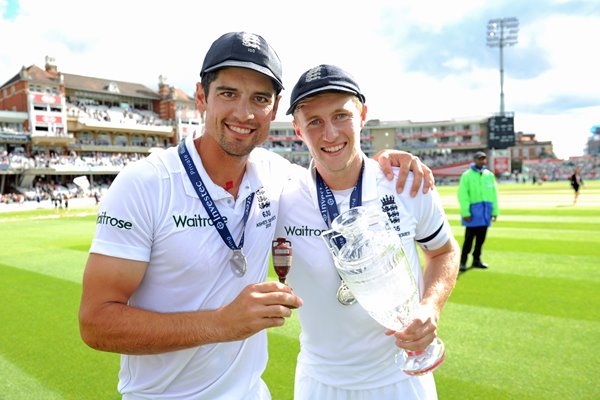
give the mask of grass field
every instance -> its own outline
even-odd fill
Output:
[[[586,181],[578,206],[572,207],[572,192],[566,183],[524,184],[500,184],[501,216],[489,232],[482,258],[491,265],[489,270],[469,270],[461,275],[440,320],[439,334],[447,345],[447,359],[435,374],[440,399],[600,399],[600,215],[600,182]],[[119,358],[116,354],[97,352],[86,347],[79,338],[77,318],[82,273],[95,224],[94,208],[64,211],[44,210],[0,213],[0,399],[119,399],[116,387]],[[269,331],[270,361],[264,377],[271,389],[273,399],[291,399],[299,328],[297,320],[293,317],[282,327]],[[459,223],[455,187],[439,187],[440,193],[456,237],[462,244],[463,230]]]

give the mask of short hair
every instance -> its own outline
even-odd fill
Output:
[[[218,69],[212,71],[206,72],[201,79],[201,83],[203,87],[203,91],[206,98],[208,98],[209,92],[209,85],[217,79],[219,72],[223,69]],[[279,95],[282,89],[278,83],[273,79],[269,77],[272,83],[276,98]]]

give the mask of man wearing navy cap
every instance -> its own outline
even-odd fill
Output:
[[[265,141],[276,114],[282,88],[281,64],[276,53],[261,36],[243,31],[223,35],[213,43],[205,57],[196,93],[197,109],[205,114],[205,124],[199,137],[190,136],[177,146],[129,165],[120,172],[100,205],[96,229],[84,274],[79,319],[82,338],[90,346],[98,350],[122,353],[118,388],[125,400],[144,399],[270,399],[270,394],[261,377],[267,362],[266,328],[281,326],[294,308],[302,307],[302,301],[289,287],[278,282],[265,282],[281,194],[292,164],[276,154],[257,147]]]
[[[473,258],[472,267],[485,269],[489,266],[482,261],[481,255],[488,228],[498,217],[498,203],[495,176],[486,166],[487,157],[484,152],[478,151],[473,155],[473,160],[468,169],[461,175],[458,192],[458,197],[461,213],[461,222],[465,229],[465,235],[461,253],[460,268],[462,272],[467,271],[467,260],[472,248],[473,248]],[[475,246],[473,247],[473,241],[475,241]]]
[[[297,360],[294,400],[373,399],[433,399],[438,398],[432,373],[419,376],[406,375],[393,361],[399,347],[412,351],[421,351],[436,339],[437,322],[443,307],[455,283],[458,267],[458,249],[436,190],[411,197],[407,189],[398,194],[393,183],[387,180],[375,161],[367,158],[360,148],[360,132],[366,121],[367,108],[365,98],[353,77],[340,68],[332,65],[319,65],[303,73],[292,91],[288,114],[293,114],[293,125],[297,135],[307,146],[312,157],[310,166],[297,185],[286,186],[281,197],[280,209],[292,211],[280,214],[276,234],[289,238],[294,249],[292,265],[286,281],[303,300],[303,306],[298,312],[302,332],[300,338],[301,349]],[[320,234],[329,228],[332,220],[343,211],[360,205],[385,211],[400,237],[419,287],[422,300],[420,309],[409,326],[401,332],[388,331],[371,317],[344,288],[331,256]],[[424,273],[421,268],[416,243],[422,248],[425,259]],[[414,178],[409,174],[407,187]]]

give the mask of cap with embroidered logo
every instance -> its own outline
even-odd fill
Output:
[[[347,92],[353,94],[360,99],[363,104],[365,103],[365,96],[361,93],[358,85],[350,74],[337,66],[323,64],[309,70],[302,74],[292,91],[290,102],[290,106],[285,115],[292,114],[300,101],[306,98],[322,92],[335,91]]]
[[[231,32],[223,35],[213,42],[204,59],[200,75],[201,78],[208,72],[216,70],[225,67],[238,67],[251,69],[268,76],[276,82],[280,89],[283,89],[282,78],[282,65],[278,56],[272,47],[268,44],[264,38],[257,34],[244,32]]]

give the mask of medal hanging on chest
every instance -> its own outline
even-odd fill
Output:
[[[351,305],[355,303],[356,299],[352,293],[349,288],[343,280],[341,280],[341,282],[336,294],[337,300],[343,305]]]
[[[245,275],[247,267],[247,263],[246,258],[243,253],[241,249],[236,249],[238,250],[233,250],[232,255],[230,261],[232,265],[231,266],[233,272],[236,276],[241,277]]]
[[[250,194],[245,201],[245,205],[242,230],[239,244],[234,240],[221,215],[204,184],[196,168],[184,142],[178,146],[178,153],[190,180],[199,198],[210,218],[215,228],[225,244],[233,251],[229,260],[233,274],[238,277],[243,277],[247,269],[247,261],[245,256],[242,251],[244,240],[245,227],[250,213],[255,192]]]
[[[334,194],[323,180],[317,170],[316,173],[317,196],[319,204],[319,208],[324,221],[329,228],[330,222],[338,216],[339,212]],[[340,285],[336,292],[336,297],[339,303],[346,306],[354,304],[356,299],[349,288],[340,276]],[[351,194],[349,208],[357,207],[362,205],[362,180],[364,169],[364,159],[360,171],[357,181]],[[340,240],[335,242],[340,249],[345,242],[344,238],[339,238]]]

